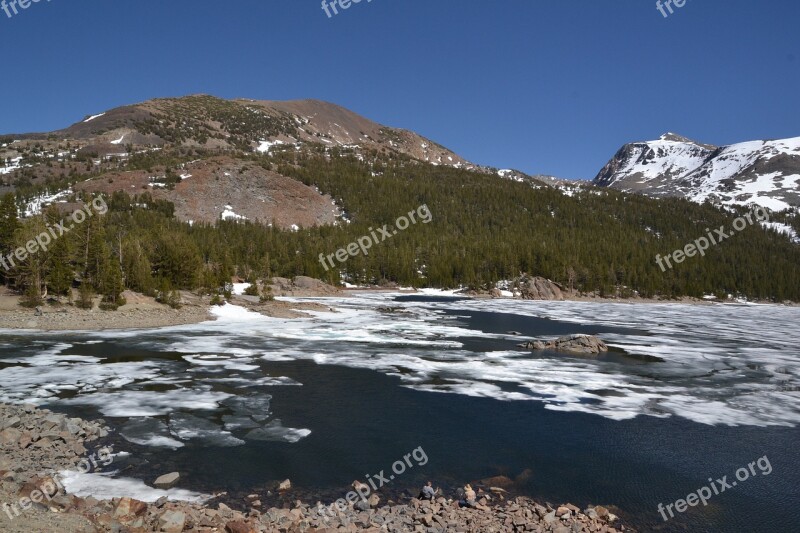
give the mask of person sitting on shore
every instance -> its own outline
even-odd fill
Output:
[[[466,484],[463,490],[463,497],[459,501],[459,507],[465,507],[474,508],[477,506],[476,497],[476,493],[472,488],[470,484]],[[459,490],[459,495],[461,498],[461,490]]]
[[[435,497],[435,491],[432,486],[432,482],[428,481],[426,485],[422,489],[419,496],[419,500],[424,500],[433,501]]]

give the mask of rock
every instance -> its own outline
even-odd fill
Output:
[[[372,508],[371,507],[369,502],[362,499],[360,499],[356,501],[353,508],[359,511],[368,511]]]
[[[19,447],[24,450],[25,449],[32,444],[32,436],[30,432],[23,432],[18,442]]]
[[[49,415],[44,418],[42,427],[47,429],[56,428],[60,431],[65,429],[66,423],[65,418],[61,416],[57,415]]]
[[[22,436],[22,432],[15,428],[7,428],[0,432],[0,444],[17,444],[20,440]]]
[[[154,487],[161,489],[169,489],[175,486],[178,482],[180,478],[180,474],[177,472],[173,472],[168,474],[163,475],[156,479],[154,483]]]
[[[70,448],[76,456],[81,456],[85,454],[87,450],[86,449],[81,442],[77,441],[73,441],[70,445]]]
[[[526,280],[520,281],[520,292],[523,299],[534,300],[550,300],[563,301],[564,297],[560,285],[541,277],[536,277]]]
[[[77,435],[82,432],[82,430],[80,426],[69,420],[66,424],[66,431],[70,433],[72,435]]]
[[[114,516],[117,518],[136,517],[144,515],[147,510],[147,504],[141,501],[126,497],[120,499],[114,511]]]
[[[608,347],[602,340],[595,336],[578,334],[558,338],[550,341],[532,341],[518,346],[535,351],[550,350],[586,355],[595,355],[609,351]]]
[[[166,533],[180,533],[183,531],[186,524],[186,513],[179,511],[168,510],[161,514],[158,519],[159,531]]]
[[[273,279],[272,292],[277,295],[287,292],[297,295],[308,294],[336,294],[340,292],[339,289],[324,282],[316,279],[305,276],[297,276],[291,280],[277,277]]]
[[[565,506],[559,506],[556,510],[556,516],[560,518],[569,517],[571,516],[571,510]]]
[[[21,420],[18,416],[14,416],[4,420],[4,421],[0,422],[0,430],[3,430],[7,428],[16,428],[21,424]]]
[[[286,491],[291,489],[291,480],[287,479],[285,480],[279,484],[278,490],[281,491]]]
[[[225,533],[259,533],[258,529],[250,525],[244,521],[239,520],[228,522],[225,526]]]
[[[599,518],[604,519],[608,518],[608,517],[610,513],[608,509],[602,506],[598,506],[593,507],[595,512]]]
[[[355,480],[351,485],[354,490],[359,493],[370,493],[371,489],[368,485],[357,480]]]

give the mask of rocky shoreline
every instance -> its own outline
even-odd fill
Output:
[[[59,331],[93,331],[139,329],[150,329],[194,324],[214,320],[210,296],[202,297],[185,291],[181,292],[181,306],[176,309],[157,302],[153,298],[129,291],[124,292],[127,304],[114,311],[105,311],[98,308],[90,309],[80,309],[72,305],[57,302],[44,305],[38,309],[30,309],[19,306],[20,297],[4,289],[0,289],[0,329],[14,330]],[[258,297],[233,296],[230,302],[268,317],[286,319],[309,317],[304,311],[330,311],[329,306],[310,302],[260,301]],[[276,286],[278,296],[331,296],[330,291],[322,287],[299,288],[293,285]]]
[[[259,494],[251,494],[242,510],[235,510],[219,501],[223,495],[218,495],[202,504],[168,500],[164,497],[150,503],[126,497],[103,500],[66,494],[58,472],[91,470],[93,466],[110,464],[113,454],[103,444],[110,431],[102,420],[89,422],[55,413],[29,405],[0,405],[0,530],[9,533],[49,532],[70,533],[96,532],[133,533],[154,532],[179,533],[183,531],[240,533],[281,532],[381,531],[458,532],[548,532],[567,533],[590,532],[612,533],[633,530],[618,523],[618,518],[605,507],[597,506],[582,510],[571,504],[556,506],[538,503],[526,497],[513,497],[500,487],[486,487],[478,490],[478,505],[474,508],[459,508],[453,500],[440,497],[430,502],[413,498],[402,504],[390,500],[382,507],[376,494],[369,501],[359,500],[343,508],[335,505],[309,504],[297,500],[280,508],[262,508]],[[292,489],[288,480],[274,489],[284,493]],[[173,484],[174,477],[159,482]]]

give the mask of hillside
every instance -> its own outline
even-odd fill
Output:
[[[149,191],[153,197],[174,202],[179,220],[214,222],[224,215],[271,222],[287,228],[334,223],[341,211],[321,194],[288,178],[254,168],[244,169],[229,159],[288,150],[322,153],[351,153],[360,158],[398,155],[409,156],[418,161],[491,173],[495,171],[472,164],[439,144],[410,131],[383,126],[335,104],[314,100],[279,101],[225,100],[205,95],[157,99],[92,115],[64,129],[55,132],[0,135],[0,194],[13,191],[24,203],[23,213],[38,213],[42,205],[63,199],[77,191],[110,193],[118,190],[134,194]],[[229,161],[206,164],[204,158],[226,155]],[[515,171],[504,171],[515,179],[534,179]],[[195,179],[181,183],[189,174]]]

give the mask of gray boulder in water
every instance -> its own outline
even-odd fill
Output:
[[[597,354],[610,351],[608,347],[602,340],[595,336],[576,334],[548,341],[532,341],[518,346],[536,351],[549,350],[580,354]]]

